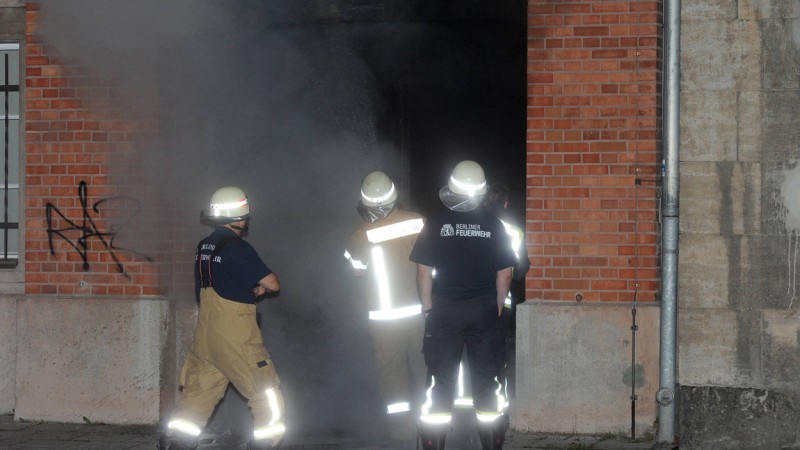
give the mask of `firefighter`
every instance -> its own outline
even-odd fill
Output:
[[[509,188],[499,183],[494,183],[487,186],[487,191],[483,197],[481,207],[491,214],[500,219],[509,235],[511,247],[517,259],[512,271],[512,283],[500,316],[499,337],[502,344],[499,348],[496,356],[498,379],[503,386],[502,392],[509,399],[514,396],[513,373],[515,360],[513,351],[515,347],[514,336],[515,330],[514,323],[515,305],[523,297],[525,276],[531,266],[525,243],[525,237],[522,229],[513,224],[508,214]],[[467,362],[463,358],[459,368],[455,401],[455,407],[474,407],[473,400],[468,393],[468,381],[464,367]]]
[[[499,350],[499,320],[510,285],[515,257],[507,234],[501,221],[479,207],[486,190],[485,172],[477,162],[466,160],[456,165],[448,182],[439,192],[440,199],[447,208],[427,220],[410,257],[417,265],[417,281],[419,294],[426,319],[423,351],[428,370],[427,397],[420,414],[419,431],[424,450],[444,450],[446,435],[450,428],[455,389],[462,352],[466,348],[474,405],[482,448],[486,450],[501,450],[509,420],[505,412],[507,404],[497,372],[496,355]]]
[[[416,267],[408,258],[423,224],[423,218],[419,214],[402,209],[398,204],[396,187],[390,177],[382,171],[372,171],[363,178],[357,210],[365,223],[352,234],[345,254],[357,276],[364,277],[365,296],[367,301],[369,325],[378,376],[378,383],[385,409],[389,438],[395,447],[408,447],[411,442],[416,442],[416,413],[421,402],[424,384],[425,366],[421,351],[424,322],[415,285]]]
[[[514,387],[513,383],[515,342],[514,341],[516,304],[524,300],[524,283],[525,277],[531,266],[526,244],[524,231],[513,223],[508,210],[509,190],[506,186],[499,183],[489,184],[481,206],[489,213],[499,218],[503,224],[511,240],[511,247],[516,257],[516,262],[512,271],[512,284],[501,314],[500,330],[501,350],[498,354],[498,369],[501,383],[505,383],[507,395],[512,399],[514,395]]]
[[[254,432],[247,449],[273,449],[279,446],[285,432],[284,417],[284,400],[280,388],[280,381],[269,354],[265,348],[256,318],[256,300],[268,293],[277,293],[281,287],[278,277],[262,260],[252,246],[242,239],[248,231],[250,210],[248,200],[244,192],[238,187],[228,186],[216,190],[211,198],[209,210],[200,214],[203,221],[215,225],[214,231],[199,243],[195,258],[195,289],[199,305],[199,312],[192,346],[188,353],[179,378],[179,405],[168,421],[166,433],[162,438],[160,448],[173,450],[196,448],[201,433],[216,405],[223,397],[229,382],[246,398],[254,420]]]

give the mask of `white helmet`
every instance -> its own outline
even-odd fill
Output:
[[[235,186],[228,186],[217,189],[211,197],[209,209],[206,213],[206,218],[212,221],[220,223],[228,223],[243,220],[249,216],[250,210],[247,197],[243,190]]]
[[[373,171],[366,175],[362,182],[361,193],[361,201],[363,205],[371,207],[388,205],[396,201],[397,197],[397,192],[391,178],[385,173],[381,171]]]
[[[441,188],[439,193],[440,199],[447,208],[455,211],[464,212],[473,210],[479,206],[483,196],[487,190],[485,175],[482,168],[478,163],[469,160],[465,160],[458,163],[453,170],[447,185]]]
[[[487,190],[485,177],[483,169],[478,163],[468,160],[460,162],[456,165],[448,182],[448,186],[452,192],[460,195],[477,196],[485,194]]]

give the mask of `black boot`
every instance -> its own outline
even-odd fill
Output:
[[[449,430],[449,425],[429,426],[431,425],[420,425],[418,428],[419,437],[422,445],[422,450],[445,450],[445,440],[447,433]]]
[[[509,418],[504,414],[492,422],[488,423],[480,423],[478,426],[478,433],[482,448],[482,450],[502,450],[506,432],[509,425]]]
[[[273,441],[273,439],[262,439],[258,440],[249,440],[247,446],[247,450],[279,450],[282,440]]]
[[[187,438],[182,439],[174,436],[170,437],[163,435],[159,438],[158,449],[161,450],[192,450],[196,449],[199,443],[197,439],[193,439]]]

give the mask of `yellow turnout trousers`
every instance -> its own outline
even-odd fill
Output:
[[[211,287],[201,289],[199,315],[192,348],[188,353],[179,378],[180,388],[179,405],[168,426],[170,429],[197,436],[205,425],[218,402],[222,399],[229,382],[246,398],[254,419],[254,439],[271,439],[277,442],[282,438],[285,430],[284,421],[284,400],[279,387],[280,381],[269,355],[263,344],[262,337],[256,321],[256,305],[231,301],[221,297]]]
[[[370,330],[373,341],[373,348],[379,379],[379,386],[386,410],[389,434],[391,438],[406,439],[416,434],[416,419],[419,413],[418,409],[423,400],[426,369],[422,349],[424,330],[424,320],[421,314],[390,321],[370,321]]]

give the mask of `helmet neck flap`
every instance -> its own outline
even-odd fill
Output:
[[[364,221],[371,223],[373,223],[384,219],[393,211],[397,204],[397,202],[393,202],[388,204],[377,206],[365,206],[362,201],[359,201],[357,205],[357,210]]]
[[[477,195],[473,196],[458,194],[453,191],[446,185],[439,190],[439,197],[442,202],[448,209],[458,212],[467,212],[477,209],[480,205],[484,195]]]

